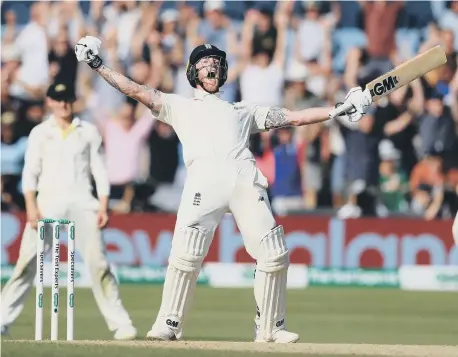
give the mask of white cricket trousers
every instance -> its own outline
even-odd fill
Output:
[[[105,248],[101,233],[97,223],[96,205],[91,201],[65,203],[48,201],[38,198],[38,204],[40,212],[45,218],[60,219],[67,219],[75,222],[75,239],[76,249],[84,261],[92,280],[92,290],[97,304],[107,324],[110,331],[114,331],[120,327],[131,325],[131,319],[122,305],[119,297],[117,284],[111,272],[105,256]],[[37,231],[27,223],[22,237],[19,256],[12,276],[3,288],[1,297],[2,303],[1,322],[2,326],[11,325],[19,316],[24,306],[25,301],[36,277],[36,265]],[[52,244],[51,229],[46,233],[45,244],[45,252],[50,251]],[[78,293],[76,292],[75,301],[76,314],[78,311]]]
[[[265,178],[251,161],[230,161],[218,162],[200,160],[190,165],[177,217],[175,231],[188,227],[194,227],[207,234],[210,241],[225,212],[231,212],[242,235],[246,249],[253,259],[258,259],[259,242],[276,224],[270,205],[266,190],[267,183]]]

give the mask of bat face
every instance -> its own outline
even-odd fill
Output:
[[[368,91],[372,98],[373,102],[377,101],[383,97],[435,69],[439,67],[447,62],[446,56],[440,45],[438,45],[425,52],[419,54],[415,57],[401,64],[395,68],[367,84],[364,91]],[[329,118],[333,118],[338,115],[346,112],[352,108],[353,106],[351,102],[345,102],[345,103],[337,107],[329,113]]]
[[[397,89],[397,85],[399,85],[400,81],[400,77],[395,75],[391,75],[386,78],[381,80],[374,83],[372,88],[370,88],[370,93],[372,97],[378,96],[382,96],[383,94],[391,92]]]
[[[425,52],[421,53],[415,57],[401,64],[395,68],[367,84],[366,87],[372,97],[373,101],[376,101],[414,80],[439,67],[447,62],[446,56],[440,45],[439,45]]]

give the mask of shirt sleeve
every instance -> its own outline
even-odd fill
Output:
[[[256,133],[264,131],[267,131],[266,126],[266,120],[268,112],[272,108],[268,107],[263,107],[256,105],[247,104],[243,102],[239,104],[246,106],[248,110],[249,116],[252,124],[251,127],[251,134]]]
[[[38,183],[39,176],[41,172],[42,163],[41,144],[42,137],[39,133],[38,128],[34,128],[29,135],[28,142],[25,154],[24,162],[24,166],[22,174],[22,192],[32,192],[37,191]]]
[[[175,99],[176,95],[173,94],[161,93],[162,105],[161,111],[160,111],[158,116],[157,117],[153,111],[152,110],[153,115],[156,119],[161,121],[172,126],[173,126],[172,107],[173,103]]]
[[[107,171],[104,162],[102,154],[103,151],[102,146],[102,138],[100,134],[94,126],[91,134],[90,143],[90,164],[91,172],[94,178],[96,186],[97,192],[98,197],[109,196],[110,192],[110,186]]]

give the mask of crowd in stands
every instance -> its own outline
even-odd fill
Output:
[[[171,127],[155,119],[145,107],[117,92],[87,66],[76,61],[73,49],[80,36],[93,35],[102,39],[102,57],[107,65],[141,84],[190,97],[194,93],[185,76],[186,62],[193,47],[210,42],[228,53],[229,75],[221,97],[231,102],[243,100],[264,106],[279,106],[294,110],[340,103],[350,87],[361,86],[417,54],[439,44],[447,54],[447,64],[376,103],[366,117],[357,123],[331,121],[299,128],[285,128],[254,135],[250,143],[259,168],[269,180],[272,206],[277,215],[305,212],[332,212],[343,218],[366,216],[412,215],[429,219],[451,218],[458,209],[458,57],[458,1],[254,1],[215,1],[66,1],[40,2],[2,1],[1,102],[1,164],[2,210],[24,210],[24,204],[20,185],[24,156],[30,131],[47,117],[44,95],[50,82],[60,82],[74,88],[78,96],[75,109],[80,117],[96,124],[104,139],[105,158],[112,187],[110,206],[114,212],[150,211],[173,212],[177,210],[186,173],[182,159],[180,142]]]

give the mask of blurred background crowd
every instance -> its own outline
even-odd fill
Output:
[[[243,100],[265,106],[280,106],[295,110],[341,102],[348,88],[361,86],[409,58],[438,44],[442,45],[448,57],[447,64],[378,102],[367,116],[357,123],[329,122],[293,129],[287,128],[252,136],[251,145],[259,167],[270,183],[269,192],[276,215],[313,212],[328,212],[342,217],[410,215],[433,219],[449,218],[456,213],[458,206],[458,71],[458,1],[407,1],[403,2],[367,1],[214,1],[55,1],[47,2],[3,1],[1,5],[1,164],[2,210],[24,210],[20,183],[27,138],[32,128],[48,117],[43,95],[51,82],[60,82],[74,88],[78,96],[75,109],[80,117],[97,125],[104,139],[105,157],[112,189],[110,205],[114,212],[151,211],[176,212],[185,176],[180,143],[171,127],[154,119],[144,106],[123,96],[92,72],[87,65],[77,63],[72,49],[81,36],[92,35],[102,39],[102,57],[107,65],[141,83],[169,92],[192,97],[193,92],[186,79],[185,68],[190,51],[198,44],[211,43],[227,52],[229,65],[228,82],[223,88],[223,98],[231,102]]]

